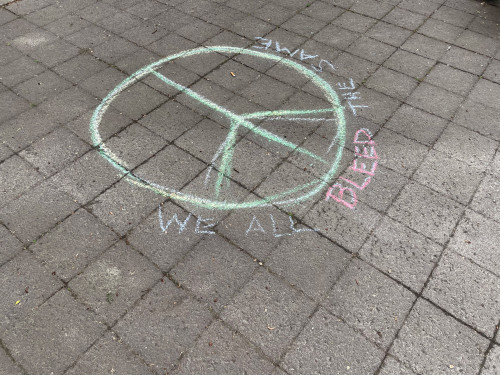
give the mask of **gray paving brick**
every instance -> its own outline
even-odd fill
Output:
[[[257,35],[265,35],[271,31],[275,28],[275,26],[253,16],[250,15],[236,21],[229,29],[235,33],[244,36],[248,38],[252,38]],[[224,27],[224,22],[220,23],[220,21],[217,25]]]
[[[495,332],[495,325],[499,322],[500,288],[498,277],[483,269],[462,256],[452,252],[445,252],[422,295],[440,305],[452,314],[486,335],[492,338]],[[459,307],[456,303],[457,300],[463,301]]]
[[[489,81],[485,79],[479,80],[474,88],[470,94],[470,99],[478,102],[483,103],[488,106],[495,108],[496,110],[500,110],[500,101],[499,97],[500,93],[500,84]]]
[[[400,47],[405,50],[427,58],[436,60],[440,58],[445,54],[449,46],[445,43],[429,37],[416,33],[407,39],[407,41]],[[447,54],[454,50],[449,50]]]
[[[373,39],[365,37],[361,37],[348,48],[347,51],[353,54],[364,58],[375,63],[380,64],[384,62],[396,49],[396,48],[387,44],[373,40]]]
[[[93,97],[77,87],[72,87],[44,101],[38,108],[50,114],[50,117],[59,122],[64,123],[77,117],[98,104],[97,100]]]
[[[196,232],[196,226],[197,218],[192,216],[190,218],[188,212],[170,202],[163,204],[157,209],[152,212],[147,218],[132,230],[128,237],[129,243],[153,262],[161,269],[166,272],[179,262],[184,256],[204,235]],[[157,211],[160,209],[163,222],[163,228],[160,226],[159,217],[160,212]],[[187,219],[186,226],[181,226]],[[178,225],[174,215],[177,215]]]
[[[326,22],[330,22],[336,18],[344,12],[344,9],[340,8],[341,7],[336,7],[325,2],[319,1],[315,1],[306,7],[301,13],[309,16],[315,19],[318,19]]]
[[[25,15],[30,13],[36,10],[46,7],[51,4],[51,0],[45,0],[37,2],[38,1],[29,0],[20,4],[4,1],[1,5],[9,4],[4,8],[17,15]]]
[[[292,346],[291,350],[286,354],[282,366],[288,373],[293,374],[338,373],[350,372],[364,374],[374,372],[383,359],[383,353],[371,343],[362,336],[340,320],[321,308],[314,315]],[[316,358],[312,362],[310,358]]]
[[[64,128],[58,128],[44,138],[40,139],[18,154],[29,162],[40,172],[46,176],[54,174],[79,157],[89,150],[90,146],[82,141],[78,137],[68,130]],[[60,143],[63,142],[65,147],[61,149]]]
[[[492,60],[488,66],[484,74],[484,77],[496,83],[500,83],[500,61],[496,60]]]
[[[336,74],[346,78],[352,78],[355,82],[360,83],[365,80],[373,73],[378,69],[378,65],[374,63],[359,57],[353,55],[346,52],[343,52],[333,63],[336,68]]]
[[[463,210],[461,205],[416,183],[411,183],[405,187],[400,195],[388,212],[389,216],[397,220],[437,242],[443,244],[451,233]]]
[[[390,58],[385,61],[384,66],[394,70],[398,71],[415,78],[420,78],[424,77],[427,73],[434,65],[435,61],[400,49],[395,52]]]
[[[394,374],[405,375],[415,375],[415,372],[414,372],[390,356],[387,356],[384,362],[384,364],[379,373],[381,375],[390,375]]]
[[[111,105],[122,113],[132,119],[137,120],[154,109],[167,100],[166,96],[142,83],[136,83],[126,89],[119,94]]]
[[[215,310],[221,310],[229,303],[233,296],[251,277],[257,265],[249,256],[241,251],[218,235],[204,236],[195,246],[191,252],[170,271],[170,275],[181,285],[192,292],[202,301],[206,303]]]
[[[99,59],[110,64],[114,64],[115,63],[124,57],[130,54],[139,48],[138,46],[121,37],[110,37],[107,41],[97,46],[92,48],[92,54]]]
[[[293,11],[275,3],[268,3],[263,6],[255,10],[252,14],[259,18],[275,25],[279,25],[281,24],[293,15]]]
[[[486,137],[480,135],[472,131],[457,125],[450,124],[444,131],[434,146],[434,148],[450,155],[455,158],[476,166],[480,168],[486,167],[493,158],[498,143]]]
[[[123,235],[145,218],[157,205],[165,199],[165,198],[150,191],[131,184],[124,180],[119,182],[111,188],[96,198],[90,204],[89,209],[102,221],[121,235]]]
[[[465,30],[455,42],[459,46],[464,48],[484,55],[493,57],[500,46],[500,42],[492,38],[489,38],[469,30]]]
[[[37,48],[29,52],[29,55],[36,60],[47,66],[52,67],[73,57],[77,55],[81,52],[77,47],[65,41],[61,40],[57,40],[51,43]]]
[[[2,162],[7,159],[14,154],[13,153],[13,152],[9,147],[2,143],[1,145],[0,143],[0,162]]]
[[[411,30],[416,30],[424,22],[425,18],[424,16],[401,8],[396,7],[382,19],[383,21]]]
[[[285,236],[291,235],[289,216],[275,208],[271,207],[253,214],[246,212],[233,211],[230,215],[219,222],[216,228],[217,232],[253,256],[257,260],[265,260],[274,248],[275,249]],[[252,195],[251,198],[257,198]],[[259,228],[258,223],[262,229]]]
[[[52,4],[39,10],[35,12],[32,12],[24,17],[32,23],[37,25],[42,26],[46,25],[67,15],[68,11],[62,7],[57,6],[56,4]]]
[[[122,342],[129,346],[145,360],[147,365],[158,373],[165,372],[170,372],[177,367],[179,357],[194,344],[196,339],[211,322],[212,316],[200,303],[188,296],[182,290],[175,287],[173,283],[166,279],[153,288],[144,299],[115,326],[115,330],[121,338]]]
[[[127,12],[128,12],[144,19],[148,19],[160,13],[162,13],[168,9],[168,5],[160,3],[150,0],[146,0],[127,8]]]
[[[72,200],[54,186],[51,181],[46,181],[39,185],[8,205],[4,207],[0,214],[0,218],[9,229],[15,233],[25,243],[32,241],[52,228],[57,223],[72,212],[76,210],[77,206]]]
[[[159,60],[159,56],[152,52],[143,48],[139,48],[131,54],[118,61],[116,65],[119,69],[125,72],[132,74],[140,68],[156,61]]]
[[[440,87],[460,95],[465,96],[475,84],[478,78],[476,75],[470,74],[462,71],[443,64],[436,64],[431,71],[426,77],[424,81]]]
[[[457,47],[451,45],[451,48],[439,59],[444,63],[468,72],[479,75],[484,71],[489,61],[488,57]]]
[[[50,71],[45,71],[45,72],[30,79],[20,84],[13,88],[13,91],[25,98],[31,103],[37,105],[51,96],[55,95],[59,92],[71,87],[71,83],[60,77],[56,74]]]
[[[469,202],[484,174],[484,169],[468,165],[464,162],[454,159],[439,151],[431,150],[414,175],[413,178],[424,185],[429,187],[454,199],[465,205]]]
[[[419,108],[444,118],[449,119],[452,117],[456,110],[463,100],[461,96],[455,94],[424,82],[419,85],[407,99],[407,103],[411,105]]]
[[[95,321],[94,315],[85,310],[85,308],[74,300],[67,291],[63,289],[57,293],[33,313],[30,318],[20,322],[6,333],[3,338],[6,345],[16,360],[30,373],[37,373],[41,372],[57,374],[62,374],[100,335],[104,329],[103,325]]]
[[[444,374],[454,374],[457,369],[467,373],[477,372],[482,361],[484,352],[488,345],[488,341],[471,329],[463,325],[424,300],[419,300],[412,311],[394,344],[390,352],[403,362],[402,363],[418,373],[431,373],[436,370]]]
[[[60,189],[66,192],[80,203],[85,204],[93,199],[99,194],[116,182],[120,178],[119,173],[116,169],[96,152],[91,151],[64,169],[53,177],[53,181],[58,185]]]
[[[108,67],[105,63],[100,61],[94,57],[88,54],[81,54],[59,65],[54,68],[55,72],[70,81],[74,83],[78,83],[87,78],[103,70]]]
[[[401,46],[413,33],[409,30],[405,29],[398,26],[387,23],[381,21],[372,27],[366,34],[368,36],[374,39],[391,45],[395,47]]]
[[[415,291],[419,292],[423,287],[427,279],[434,267],[443,248],[417,233],[397,222],[385,216],[360,251],[361,257],[389,275]]]
[[[404,0],[397,5],[400,7],[426,16],[430,16],[433,12],[439,8],[439,3],[428,0],[422,0],[414,1],[408,0]]]
[[[14,48],[10,46],[6,45],[0,45],[0,65],[5,65],[13,61],[22,57],[23,55],[21,52]],[[2,73],[2,75],[2,83],[4,78]],[[3,74],[3,68],[2,66],[2,72]]]
[[[116,156],[120,158],[127,168],[134,168],[151,157],[164,147],[167,144],[161,138],[144,127],[136,123],[134,123],[116,135],[110,138],[106,143],[107,147],[114,152]]]
[[[470,14],[447,6],[443,5],[432,14],[431,17],[460,27],[465,27],[473,20],[474,16]]]
[[[77,15],[73,14],[68,14],[42,27],[47,30],[60,37],[72,34],[81,29],[89,26],[90,24],[88,21]]]
[[[0,293],[3,301],[5,301],[1,308],[2,318],[0,321],[0,328],[2,334],[16,323],[26,318],[40,305],[45,301],[62,286],[60,280],[51,275],[49,271],[37,262],[29,252],[23,251],[13,259],[1,267],[1,282]]]
[[[115,372],[122,373],[132,373],[138,375],[150,375],[152,374],[148,367],[142,362],[140,358],[124,345],[119,340],[113,333],[108,333],[100,339],[77,361],[75,365],[65,373],[69,375],[80,375],[87,374],[104,375]]]
[[[186,87],[188,87],[200,79],[199,75],[184,68],[175,62],[164,64],[161,68],[156,71],[172,80]],[[175,88],[167,85],[156,77],[150,75],[144,79],[144,83],[169,97],[173,97],[181,93]],[[179,95],[178,99],[180,102],[182,97],[186,102],[186,97]],[[208,87],[207,82],[203,82],[205,89]],[[191,99],[190,103],[195,102]],[[194,86],[190,88],[194,90]],[[189,103],[190,98],[187,99]],[[196,88],[199,89],[200,85]],[[218,84],[216,87],[219,88]]]
[[[349,325],[363,333],[365,337],[384,348],[388,347],[394,338],[397,332],[402,325],[406,316],[410,310],[416,297],[409,291],[370,266],[360,261],[355,260],[349,266],[346,272],[335,285],[327,298],[322,304]]]
[[[370,17],[379,19],[383,17],[393,9],[393,5],[386,3],[380,3],[374,0],[369,0],[362,2],[358,1],[353,4],[350,9],[351,11]]]
[[[330,24],[323,29],[315,35],[314,34],[313,39],[328,45],[337,49],[344,50],[358,38],[359,34],[337,26]]]
[[[104,98],[108,93],[126,78],[126,75],[116,69],[112,67],[103,70],[99,69],[99,73],[95,74],[90,77],[79,83],[79,87],[80,87],[94,95],[100,98]]]
[[[103,18],[113,16],[118,11],[114,7],[109,5],[105,3],[96,2],[92,4],[77,12],[80,16],[94,23]]]
[[[273,371],[274,365],[266,359],[253,348],[249,347],[248,343],[237,333],[229,329],[219,322],[214,322],[202,335],[193,349],[181,361],[177,374],[183,375],[198,373],[218,375],[220,374],[243,373],[250,375],[261,375],[269,374]]]
[[[23,374],[22,370],[18,367],[8,355],[3,348],[0,348],[0,375],[21,375]]]
[[[151,262],[121,241],[106,251],[82,272],[67,284],[78,300],[91,307],[94,312],[105,322],[111,325],[118,319],[150,288],[161,278],[162,274]]]
[[[91,49],[96,46],[104,42],[109,39],[110,33],[105,29],[92,24],[87,27],[77,31],[70,35],[65,37],[66,40],[78,47],[84,49]]]
[[[374,139],[377,144],[383,145],[383,152],[380,156],[380,164],[394,170],[399,173],[409,177],[420,164],[424,158],[428,151],[427,147],[423,145],[399,135],[389,130],[383,129],[376,135]]]
[[[455,26],[445,22],[435,19],[429,18],[423,25],[419,27],[418,32],[419,33],[429,37],[433,38],[449,43],[454,43],[454,42],[464,30],[462,27]]]
[[[17,37],[28,33],[34,31],[37,27],[33,24],[29,22],[22,18],[18,18],[14,20],[1,26],[0,27],[0,41],[6,43],[10,42]]]
[[[204,119],[191,129],[176,140],[175,144],[179,147],[189,152],[207,163],[210,163],[218,147],[227,135],[228,129],[208,119]]]
[[[494,346],[493,346],[488,355],[486,359],[486,361],[483,368],[481,372],[482,375],[493,375],[497,374],[500,369],[500,346],[496,345]]]
[[[373,26],[377,22],[372,18],[366,17],[362,15],[350,12],[345,12],[335,19],[332,23],[337,26],[347,29],[351,31],[363,33]]]
[[[9,44],[19,50],[25,53],[30,53],[34,50],[42,46],[45,46],[50,43],[54,41],[57,37],[53,34],[46,31],[42,29],[37,29],[34,31],[20,36],[16,38]]]
[[[499,30],[498,23],[493,20],[487,20],[481,17],[476,17],[471,23],[468,27],[471,30],[489,37],[493,35],[498,35]]]
[[[2,104],[4,109],[0,113],[0,123],[13,117],[30,108],[29,103],[23,98],[16,95],[10,91],[0,92],[0,101]]]
[[[395,72],[381,66],[366,82],[366,86],[382,92],[388,95],[396,98],[403,101],[415,88],[419,83],[417,81],[403,74]]]
[[[309,232],[299,237],[287,237],[276,247],[266,262],[267,266],[275,272],[284,277],[287,281],[301,289],[304,293],[319,302],[324,299],[333,284],[343,271],[347,264],[349,258],[347,253],[337,246],[313,232]]]
[[[267,108],[275,108],[284,102],[287,98],[293,94],[294,90],[291,86],[287,85],[267,76],[262,76],[251,83],[251,84],[241,91],[242,95],[252,101]]]
[[[500,264],[497,256],[498,250],[498,245],[495,240],[499,231],[498,224],[471,210],[467,210],[465,216],[460,222],[454,235],[449,244],[449,249],[468,258],[473,260],[477,264],[500,276]]]
[[[284,353],[291,341],[300,331],[314,307],[313,301],[306,299],[303,295],[284,284],[275,277],[263,270],[257,273],[254,277],[235,298],[233,302],[222,312],[222,318],[238,331],[263,350],[265,354],[276,360]]]
[[[322,234],[352,252],[357,252],[363,244],[371,231],[381,218],[380,214],[362,202],[358,202],[354,211],[331,200],[327,202],[319,202],[307,215],[303,221],[311,227],[319,229]]]
[[[1,202],[0,206],[4,206],[17,197],[31,188],[42,180],[42,176],[30,165],[18,156],[13,156],[0,164],[0,200]]]
[[[436,141],[446,126],[448,122],[443,119],[405,104],[399,108],[387,123],[386,127],[399,133],[409,138],[429,146]]]
[[[23,246],[21,242],[5,227],[2,224],[0,227],[0,264],[3,264],[15,256],[21,250]]]
[[[116,235],[108,228],[101,224],[91,215],[87,211],[80,209],[35,243],[30,248],[34,255],[50,270],[55,271],[58,277],[62,278],[66,282],[79,273],[91,262],[117,239]]]
[[[48,133],[61,124],[57,121],[55,121],[51,114],[46,113],[38,108],[34,108],[23,113],[15,118],[0,125],[3,137],[2,141],[14,151],[18,151],[23,149],[40,137]]]
[[[134,27],[138,26],[141,22],[141,18],[127,12],[116,12],[111,16],[102,18],[96,22],[98,25],[116,34],[120,34]]]
[[[137,26],[127,30],[121,34],[122,37],[135,43],[140,46],[145,46],[157,41],[169,33],[170,32],[166,29],[150,23],[144,23]],[[163,54],[159,52],[159,50],[158,53]]]
[[[500,214],[498,210],[499,203],[500,189],[500,178],[495,177],[487,175],[480,185],[478,191],[477,191],[471,204],[472,208],[495,220],[500,221]]]
[[[290,19],[281,26],[285,29],[293,32],[303,36],[310,37],[316,33],[324,27],[326,23],[318,19],[314,19],[308,16],[302,14],[298,14]]]
[[[13,13],[9,11],[4,8],[3,7],[0,11],[0,25],[2,25],[13,20],[17,18],[16,14]],[[5,2],[5,1],[6,0],[2,1]]]
[[[485,106],[481,103],[470,100],[466,100],[460,107],[454,119],[454,122],[496,140],[500,140],[500,120],[498,117],[498,111],[490,107]]]
[[[165,140],[172,141],[201,121],[202,117],[182,104],[172,100],[165,103],[150,113],[139,120],[140,123],[156,134],[160,136]]]
[[[197,19],[192,22],[188,23],[176,30],[176,33],[183,37],[188,39],[197,43],[202,43],[220,33],[223,30],[219,27]]]
[[[357,198],[371,207],[380,211],[386,211],[401,189],[405,186],[408,181],[407,178],[389,169],[379,165],[376,171],[376,175],[369,181],[369,185],[361,191],[357,191]],[[347,178],[362,186],[365,181],[366,176],[360,176],[360,174],[350,169],[341,174],[343,178]]]

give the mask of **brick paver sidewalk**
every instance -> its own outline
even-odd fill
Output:
[[[0,0],[0,375],[197,374],[305,375],[500,374],[500,68],[500,7],[469,0]]]

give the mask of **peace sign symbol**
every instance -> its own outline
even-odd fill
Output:
[[[90,129],[93,145],[105,159],[109,162],[131,183],[177,201],[189,202],[205,208],[226,210],[266,206],[272,204],[292,204],[307,200],[329,185],[339,166],[345,141],[345,126],[344,111],[337,95],[330,85],[314,72],[293,61],[272,54],[230,46],[211,46],[188,50],[166,57],[139,70],[123,81],[104,98],[95,110],[90,123]],[[214,198],[201,197],[187,194],[159,184],[137,175],[127,168],[125,161],[121,160],[102,140],[99,130],[99,126],[106,111],[118,94],[147,75],[152,75],[167,85],[178,90],[229,120],[230,126],[227,136],[215,153],[207,170],[207,179],[220,159],[220,163],[217,169],[217,178],[214,187]],[[190,56],[206,54],[214,52],[249,55],[274,61],[289,67],[308,78],[319,88],[329,104],[327,108],[304,110],[281,110],[236,114],[192,90],[170,79],[156,70],[164,64],[173,60]],[[283,191],[278,191],[268,196],[245,202],[219,200],[220,189],[224,182],[229,183],[231,177],[232,165],[238,132],[243,128],[256,135],[306,156],[327,166],[327,172],[320,177]],[[329,147],[328,152],[335,146],[335,152],[328,159],[320,156],[272,132],[252,123],[253,119],[288,119],[303,116],[313,116],[320,114],[330,114],[334,116],[336,125],[336,132]],[[301,118],[306,121],[316,119]]]

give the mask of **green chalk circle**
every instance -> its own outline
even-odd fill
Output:
[[[90,131],[93,145],[99,153],[131,183],[177,201],[188,202],[201,207],[220,210],[228,210],[267,206],[273,204],[295,204],[311,198],[329,185],[339,166],[345,142],[346,127],[343,108],[336,93],[330,85],[315,72],[306,68],[298,63],[277,55],[232,46],[202,47],[173,54],[140,69],[127,78],[107,94],[95,110],[90,122]],[[120,159],[102,140],[99,130],[100,123],[110,104],[124,90],[148,75],[153,75],[169,86],[173,87],[228,119],[231,125],[226,139],[218,150],[214,160],[221,158],[217,180],[214,190],[215,199],[210,199],[180,192],[168,187],[162,186],[137,175],[126,167],[126,162]],[[193,91],[171,80],[156,70],[166,63],[177,59],[214,52],[247,55],[272,60],[291,68],[310,79],[315,85],[321,89],[331,107],[319,109],[303,110],[282,110],[258,112],[243,114],[236,114]],[[220,188],[225,180],[229,184],[234,149],[239,128],[245,128],[249,131],[272,142],[276,143],[328,165],[329,169],[323,176],[303,184],[272,195],[246,202],[235,202],[218,199]],[[333,158],[327,160],[271,132],[252,123],[251,119],[282,118],[289,116],[305,116],[330,112],[335,118],[337,131],[330,146],[337,145]]]

